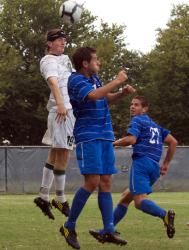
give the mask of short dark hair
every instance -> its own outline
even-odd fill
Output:
[[[137,96],[132,99],[136,99],[140,100],[143,108],[145,107],[149,107],[149,102],[147,98],[143,96]]]
[[[96,53],[96,50],[94,48],[86,46],[87,47],[81,47],[76,49],[72,55],[73,64],[74,64],[76,70],[80,70],[82,67],[82,65],[83,61],[87,61],[89,64],[92,58],[92,55],[90,54]]]

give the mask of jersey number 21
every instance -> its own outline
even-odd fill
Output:
[[[149,142],[152,144],[156,144],[154,143],[159,144],[159,133],[158,128],[152,128],[151,126],[150,130],[151,134],[151,138]]]

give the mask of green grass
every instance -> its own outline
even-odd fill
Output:
[[[117,249],[150,250],[160,249],[164,250],[171,249],[175,249],[184,250],[189,249],[189,227],[186,226],[186,222],[189,221],[189,215],[188,211],[189,205],[189,192],[158,192],[150,195],[149,198],[155,202],[160,206],[167,210],[172,209],[176,211],[176,220],[175,218],[176,234],[172,239],[167,238],[166,230],[161,219],[153,217],[135,209],[133,203],[131,203],[127,214],[121,222],[115,227],[121,233],[121,237],[127,240],[128,244],[122,247],[111,244],[99,244],[88,232],[89,228],[100,229],[102,225],[101,215],[98,208],[97,201],[97,194],[92,194],[78,219],[77,224],[76,231],[78,235],[78,240],[83,250]],[[33,202],[36,195],[0,195],[0,249],[30,249],[35,250],[39,249],[50,250],[58,249],[69,250],[73,249],[68,246],[63,236],[59,233],[59,229],[66,219],[58,210],[53,209],[52,211],[55,217],[54,221],[47,218]],[[120,193],[113,193],[114,208],[118,202],[121,195]],[[70,204],[75,194],[65,194]],[[50,195],[51,200],[55,195]]]

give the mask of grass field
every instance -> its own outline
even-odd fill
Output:
[[[189,192],[158,192],[150,195],[149,198],[165,209],[171,209],[175,210],[176,214],[175,224],[176,228],[176,235],[171,239],[167,238],[166,229],[161,219],[143,213],[135,209],[132,202],[127,214],[121,222],[115,227],[121,233],[121,237],[127,240],[128,244],[122,247],[111,244],[101,244],[94,239],[88,232],[89,228],[100,229],[102,225],[101,215],[98,208],[97,201],[97,194],[92,194],[82,212],[77,222],[76,232],[78,236],[78,240],[83,250],[117,249],[152,250],[160,249],[165,250],[170,249],[184,250],[189,249],[189,228],[186,224],[189,219]],[[8,249],[51,250],[58,249],[67,250],[72,249],[66,242],[63,236],[59,233],[59,229],[66,219],[58,210],[54,209],[52,211],[55,217],[54,221],[47,218],[33,202],[34,198],[38,195],[0,195],[0,249]],[[120,193],[113,193],[114,208],[118,202],[121,195]],[[66,194],[66,197],[71,205],[74,194]],[[55,195],[50,195],[51,200]]]

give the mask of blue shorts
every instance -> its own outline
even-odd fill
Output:
[[[87,142],[81,143],[76,145],[76,151],[77,159],[81,174],[99,174],[103,175],[108,174],[114,174],[119,172],[115,169],[115,158],[112,141],[98,139]]]
[[[160,176],[160,167],[158,163],[154,161],[147,157],[141,157],[134,159],[134,160],[131,167],[130,174],[130,183],[129,188],[133,197],[135,193],[138,194],[143,194],[147,193],[148,194],[153,192],[152,188],[151,187],[156,181]]]

